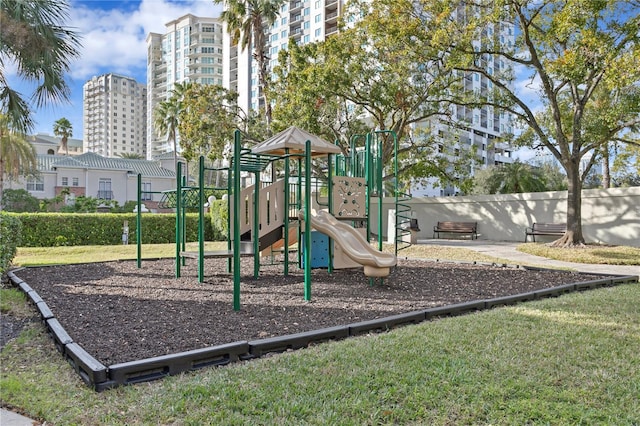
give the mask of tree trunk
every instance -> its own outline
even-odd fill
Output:
[[[581,199],[582,182],[580,178],[580,173],[578,165],[580,161],[572,161],[570,158],[568,167],[566,167],[568,182],[567,207],[567,230],[561,238],[550,244],[554,247],[564,247],[583,246],[585,242],[582,232],[581,215]]]
[[[605,149],[603,152],[603,164],[602,181],[602,185],[604,189],[609,189],[611,180],[610,170],[608,145],[605,145]]]
[[[4,160],[3,160],[0,155],[0,211],[4,210],[3,209],[3,199],[4,179]]]

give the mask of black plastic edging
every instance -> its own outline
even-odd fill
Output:
[[[537,300],[538,299],[549,297],[556,297],[568,293],[572,292],[576,290],[576,284],[574,283],[555,287],[544,289],[534,291]]]
[[[249,352],[249,344],[245,340],[232,343],[211,347],[134,361],[112,365],[108,367],[109,380],[115,385],[131,384],[159,379],[167,376],[208,366],[214,366],[225,365],[239,360],[239,356]]]
[[[580,291],[582,290],[593,289],[601,287],[611,286],[612,284],[612,280],[610,279],[601,279],[599,280],[594,280],[577,283],[575,284],[576,290]]]
[[[251,341],[249,341],[250,354],[254,357],[259,357],[266,353],[273,352],[281,352],[303,348],[308,346],[312,343],[319,343],[334,340],[340,340],[349,337],[349,330],[348,326],[335,326],[326,328],[304,332]]]
[[[526,293],[522,293],[514,295],[504,296],[485,300],[485,308],[490,309],[499,306],[503,306],[510,305],[527,301],[531,301],[536,299],[535,292],[530,292]]]
[[[484,300],[442,306],[427,309],[424,311],[426,320],[434,318],[452,316],[460,315],[485,309],[486,304]]]
[[[425,311],[413,311],[415,312],[404,313],[382,318],[364,321],[348,325],[349,335],[352,336],[356,336],[373,332],[385,332],[397,327],[410,324],[416,324],[425,321]]]
[[[88,386],[95,387],[96,384],[107,381],[107,367],[98,361],[85,351],[81,346],[74,342],[65,346],[65,353],[67,360],[81,378]]]

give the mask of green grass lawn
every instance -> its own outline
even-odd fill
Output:
[[[128,424],[269,424],[312,425],[415,424],[444,425],[477,424],[601,424],[632,425],[640,423],[640,284],[628,284],[429,322],[384,333],[313,346],[306,349],[219,368],[205,369],[155,382],[123,387],[99,393],[89,390],[57,351],[40,323],[32,323],[0,353],[0,399],[3,405],[17,407],[30,416],[56,425],[77,424],[97,425]],[[23,299],[2,289],[3,310],[26,305]]]
[[[562,261],[592,264],[631,265],[640,265],[640,248],[636,247],[621,246],[588,245],[581,247],[568,249],[551,247],[543,243],[528,243],[518,245],[517,249],[523,252],[548,258]]]

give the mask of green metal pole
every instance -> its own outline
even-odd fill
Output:
[[[303,184],[302,167],[302,159],[298,156],[298,184],[296,189],[297,195],[297,201],[298,209],[303,209],[302,200],[302,188]],[[300,268],[302,268],[302,257],[303,249],[302,251],[303,243],[302,239],[304,234],[302,229],[299,225],[298,230],[298,239],[299,243],[298,258],[298,263]]]
[[[393,136],[394,138],[394,171],[395,183],[394,187],[395,197],[395,207],[396,213],[395,218],[395,230],[396,236],[395,241],[394,252],[397,256],[398,250],[398,226],[399,200],[398,177],[398,153],[397,138],[394,132]]]
[[[260,266],[259,240],[260,236],[260,188],[261,184],[260,179],[260,171],[255,172],[255,176],[253,208],[254,214],[252,237],[253,237],[254,265],[254,278],[258,278],[259,274]]]
[[[235,311],[240,311],[240,218],[239,214],[240,210],[240,180],[241,146],[240,131],[236,130],[234,134],[233,178],[233,263],[234,285],[233,306]]]
[[[182,239],[181,234],[182,229],[181,218],[182,202],[181,198],[182,188],[181,184],[182,182],[181,178],[182,170],[182,163],[178,161],[176,173],[177,177],[176,200],[176,268],[176,276],[178,279],[181,275],[181,258],[180,254],[181,250],[181,243]]]
[[[304,239],[304,280],[305,284],[304,295],[304,300],[311,301],[311,223],[310,225],[311,212],[311,144],[309,140],[307,140],[305,150],[305,187],[304,210],[304,224],[305,228]]]
[[[365,206],[366,238],[368,242],[371,231],[370,226],[370,221],[369,214],[370,216],[371,193],[373,190],[373,180],[371,172],[372,159],[371,146],[371,135],[370,133],[366,135],[365,142],[365,149],[364,176],[366,185],[365,190]]]
[[[232,232],[233,228],[232,219],[232,201],[235,196],[233,185],[233,181],[234,173],[230,165],[227,169],[227,235],[227,250],[230,251],[232,250]],[[228,257],[227,262],[227,271],[228,273],[232,272],[232,267],[233,259]]]
[[[290,205],[289,182],[290,166],[289,149],[285,147],[285,172],[284,193],[284,263],[284,276],[288,276],[289,268],[289,237]]]
[[[199,195],[198,199],[199,205],[198,237],[199,246],[198,267],[198,279],[200,283],[204,282],[204,204],[205,200],[204,193],[204,157],[200,155],[199,162]]]
[[[333,195],[332,197],[333,189],[333,184],[332,161],[332,155],[328,153],[328,205],[329,213],[334,214]],[[328,272],[330,275],[333,271],[333,260],[334,252],[333,241],[329,236],[328,241]]]
[[[137,258],[137,267],[141,269],[141,238],[142,234],[141,229],[141,199],[142,177],[140,173],[138,173],[137,178],[137,190],[138,194],[137,201],[136,229]]]
[[[376,137],[377,165],[376,171],[377,175],[378,212],[378,249],[382,251],[383,240],[382,233],[383,226],[382,225],[382,213],[383,187],[382,183],[383,175],[382,146],[381,139]]]
[[[181,235],[182,239],[181,244],[181,249],[183,252],[186,251],[186,214],[187,206],[183,200],[182,204],[181,217],[181,226],[182,224]],[[190,189],[187,184],[186,176],[182,176],[182,189],[186,189],[190,192]],[[182,266],[186,265],[186,257],[182,257]],[[183,196],[183,192],[182,190],[179,195],[181,199]]]

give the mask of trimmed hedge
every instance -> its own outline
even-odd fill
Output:
[[[21,232],[22,226],[20,221],[15,214],[7,213],[0,211],[0,278],[4,277],[4,276],[16,254],[17,248],[21,243]]]
[[[82,213],[78,214],[70,213],[17,213],[12,215],[19,219],[22,224],[22,246],[27,247],[73,246],[82,245],[113,245],[122,244],[123,225],[124,221],[128,221],[130,244],[136,244],[136,213]],[[175,243],[175,214],[142,214],[142,244],[163,243]],[[198,214],[188,213],[186,217],[186,241],[198,241]],[[213,241],[214,233],[209,220],[205,220],[205,240]]]

